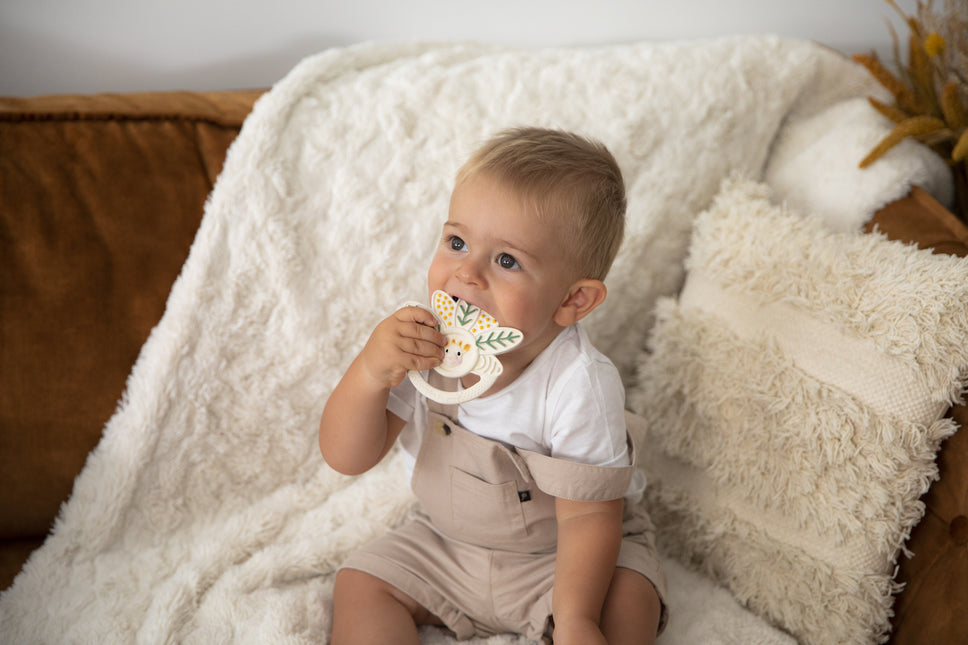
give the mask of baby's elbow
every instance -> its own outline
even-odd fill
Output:
[[[325,443],[321,439],[320,444],[320,451],[324,462],[331,468],[341,474],[351,476],[362,474],[366,469],[362,469],[356,464],[354,460],[345,458],[339,451],[329,449]]]
[[[361,475],[375,466],[383,457],[386,452],[386,445],[384,441],[382,452],[380,442],[361,439],[359,435],[369,436],[358,429],[331,422],[327,422],[324,418],[320,425],[318,440],[320,452],[325,463],[334,470],[342,474],[352,476]]]
[[[320,449],[323,460],[329,467],[341,474],[349,476],[355,476],[363,474],[374,465],[359,459],[358,456],[346,453],[328,446],[324,441],[320,441]]]
[[[327,465],[334,470],[343,475],[350,476],[356,476],[361,475],[370,469],[367,467],[361,467],[356,464],[344,463],[345,462],[327,460],[324,454],[324,460]]]

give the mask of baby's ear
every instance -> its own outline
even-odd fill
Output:
[[[556,324],[565,327],[581,320],[605,300],[607,292],[606,286],[602,281],[594,279],[581,279],[574,283],[569,290],[568,295],[555,313],[554,320]]]

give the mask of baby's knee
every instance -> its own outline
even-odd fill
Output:
[[[337,603],[341,601],[354,602],[383,597],[393,597],[392,586],[383,580],[363,571],[354,569],[342,569],[337,572],[334,584],[334,599]]]
[[[410,615],[417,625],[428,624],[441,624],[439,619],[414,599],[393,585],[380,578],[361,570],[346,568],[337,573],[334,585],[334,604],[338,610],[341,605],[352,606],[387,607],[386,603],[402,606]]]
[[[603,607],[602,628],[608,638],[608,643],[653,643],[660,626],[662,611],[662,603],[656,588],[648,578],[640,573],[620,566],[616,570]]]

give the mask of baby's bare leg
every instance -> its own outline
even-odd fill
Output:
[[[661,603],[652,583],[640,573],[626,568],[617,567],[604,602],[601,625],[602,631],[610,645],[652,645],[655,640],[661,612]]]
[[[416,625],[429,624],[441,624],[439,619],[407,595],[388,583],[367,573],[352,569],[343,569],[337,574],[334,590],[334,611],[332,645],[343,645],[383,643],[394,643],[420,645]]]

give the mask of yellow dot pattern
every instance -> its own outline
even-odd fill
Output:
[[[497,325],[497,321],[487,313],[481,311],[480,316],[470,330],[473,335],[491,328],[493,326]]]
[[[441,291],[436,291],[433,295],[433,307],[437,315],[445,326],[453,326],[455,307],[454,301],[445,293]]]
[[[439,318],[445,327],[456,327],[455,318],[457,305],[450,295],[439,290],[434,292],[432,299],[433,308]],[[476,319],[470,326],[469,330],[472,334],[476,335],[492,328],[498,326],[497,320],[490,315],[475,307],[478,314]]]

